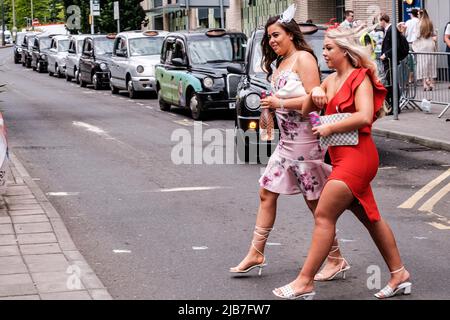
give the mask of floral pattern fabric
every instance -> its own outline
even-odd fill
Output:
[[[259,181],[261,187],[273,192],[283,194],[294,194],[301,193],[309,200],[313,200],[318,199],[328,177],[331,172],[331,167],[323,162],[324,156],[326,151],[320,147],[318,138],[312,134],[312,128],[309,122],[309,118],[303,117],[300,112],[293,110],[283,110],[276,109],[276,116],[281,135],[278,145],[274,152],[270,158],[265,171]],[[302,84],[296,73],[289,71],[285,71],[280,73],[272,84],[272,88],[275,94],[289,80],[295,79],[300,87]]]

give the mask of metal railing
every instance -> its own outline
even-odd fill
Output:
[[[408,56],[398,66],[399,104],[400,110],[412,108],[422,110],[418,103],[426,101],[431,104],[444,105],[445,107],[438,117],[441,118],[446,111],[450,108],[450,53],[444,52],[410,52]],[[384,85],[388,88],[392,85],[390,69],[392,64],[388,61],[389,66],[388,70],[380,70],[380,75]],[[380,66],[382,63],[377,62]]]

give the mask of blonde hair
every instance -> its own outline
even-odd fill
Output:
[[[380,81],[378,74],[377,64],[371,59],[371,49],[361,44],[360,39],[365,33],[368,33],[376,27],[376,25],[369,28],[362,28],[352,29],[339,27],[331,29],[326,32],[326,37],[334,41],[338,47],[345,51],[350,64],[355,68],[365,68],[370,71],[368,75],[373,83],[376,83]],[[383,107],[376,114],[377,118],[383,116]]]

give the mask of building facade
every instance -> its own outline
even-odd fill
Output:
[[[324,24],[334,19],[338,22],[344,21],[344,10],[353,10],[355,19],[364,21],[371,25],[380,13],[386,13],[392,17],[392,0],[262,0],[222,0],[230,3],[224,10],[224,26],[228,29],[242,31],[249,35],[255,28],[263,26],[269,17],[282,13],[291,3],[295,3],[297,7],[295,18],[297,22],[304,22],[309,19],[318,24]],[[187,8],[190,1],[196,0],[146,0],[142,4],[149,20],[148,28],[166,30],[170,31],[203,28],[212,28],[221,27],[221,16],[219,7]],[[441,30],[444,19],[450,20],[449,6],[450,0],[414,0],[418,3],[428,9],[432,18],[439,21],[437,26]],[[398,0],[397,16],[400,22],[403,16],[403,0]]]

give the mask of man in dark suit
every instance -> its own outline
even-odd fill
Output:
[[[380,25],[385,31],[385,36],[382,43],[381,54],[380,59],[382,60],[385,74],[386,74],[386,88],[388,91],[386,99],[392,109],[388,114],[393,114],[393,101],[392,66],[392,26],[390,22],[390,17],[386,14],[382,14],[380,17]],[[399,95],[400,97],[400,90],[398,89]],[[397,82],[397,89],[399,88]],[[400,114],[400,107],[398,111]]]

